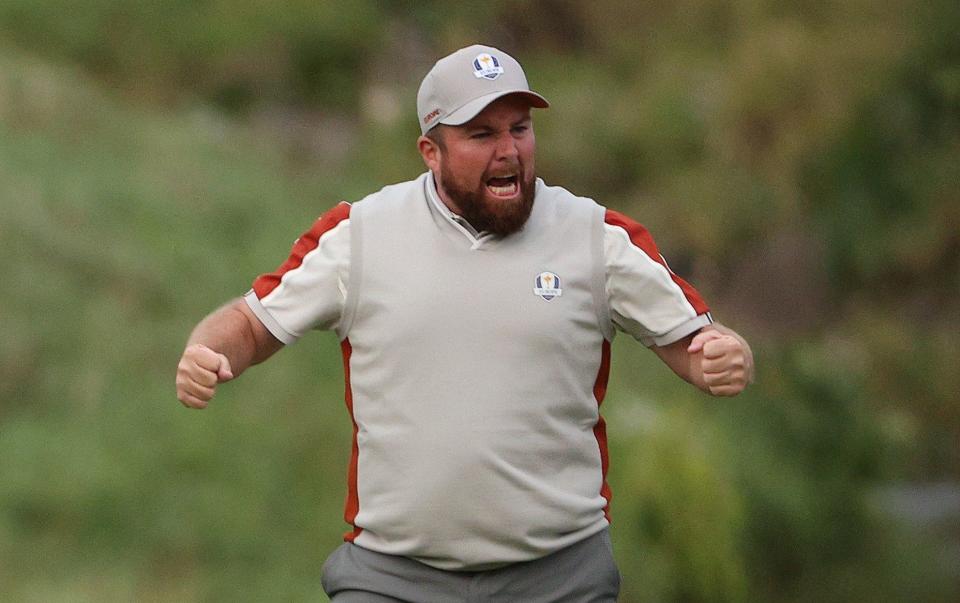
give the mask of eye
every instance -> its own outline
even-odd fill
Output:
[[[473,139],[480,140],[489,137],[490,133],[485,131],[479,131],[481,132],[476,132],[471,135],[470,138]]]
[[[517,135],[521,135],[525,133],[529,130],[529,126],[525,125],[520,125],[512,127],[512,132]]]

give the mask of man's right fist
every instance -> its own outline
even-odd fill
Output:
[[[201,344],[190,344],[185,350],[178,365],[176,378],[177,398],[187,407],[199,409],[206,408],[208,401],[213,397],[217,384],[230,380],[234,377],[227,357]]]

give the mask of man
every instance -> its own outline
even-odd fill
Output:
[[[416,144],[429,171],[415,180],[387,187],[352,205],[341,203],[326,213],[298,241],[280,269],[256,279],[250,292],[207,317],[195,328],[177,369],[178,398],[190,408],[205,408],[218,386],[313,329],[333,329],[340,337],[347,383],[346,401],[354,426],[345,517],[352,530],[324,566],[324,588],[334,601],[614,601],[620,579],[609,548],[606,428],[598,410],[604,396],[615,329],[623,330],[647,345],[682,378],[714,396],[737,395],[752,378],[752,354],[738,334],[714,324],[699,293],[669,270],[648,233],[633,220],[536,178],[531,107],[547,108],[547,100],[530,90],[520,65],[506,53],[491,47],[470,46],[438,61],[422,82],[417,101],[422,133]]]

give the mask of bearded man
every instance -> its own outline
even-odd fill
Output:
[[[295,244],[289,257],[275,272],[257,277],[250,292],[206,317],[192,332],[177,371],[178,398],[189,408],[205,408],[218,386],[314,329],[334,329],[341,343],[346,379],[346,402],[354,427],[345,518],[352,528],[324,565],[322,586],[333,601],[615,601],[620,581],[608,535],[610,495],[605,424],[600,412],[610,367],[610,344],[617,329],[636,337],[685,380],[713,396],[736,396],[753,378],[750,346],[735,332],[715,324],[700,293],[670,270],[647,231],[631,218],[536,178],[532,108],[547,108],[547,100],[530,89],[520,63],[499,49],[478,45],[462,49],[438,61],[423,80],[416,100],[422,135],[416,143],[428,171],[412,181],[389,186],[353,204],[342,203],[325,213]]]

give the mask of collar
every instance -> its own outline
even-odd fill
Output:
[[[472,250],[479,249],[484,243],[496,239],[496,235],[483,231],[478,231],[461,216],[453,212],[444,204],[440,198],[436,188],[436,183],[432,172],[428,171],[425,181],[425,193],[432,207],[449,223],[458,231],[460,232],[470,241]]]

